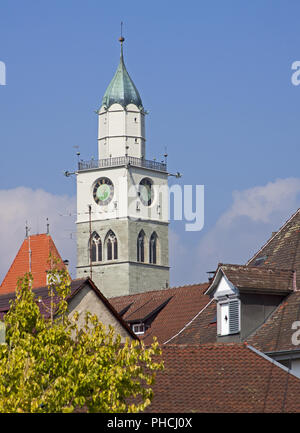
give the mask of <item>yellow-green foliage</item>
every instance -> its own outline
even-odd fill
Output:
[[[144,410],[151,402],[153,394],[151,387],[153,383],[156,370],[163,368],[163,363],[156,357],[162,353],[156,340],[147,349],[143,343],[135,340],[127,340],[122,345],[120,336],[116,335],[113,328],[106,329],[96,316],[87,313],[84,328],[80,330],[77,325],[77,313],[71,320],[68,318],[66,297],[70,289],[70,284],[66,272],[55,269],[48,274],[49,291],[52,301],[54,292],[59,296],[59,302],[50,306],[50,318],[46,319],[40,312],[37,299],[31,289],[31,275],[27,274],[19,282],[15,299],[5,317],[6,331],[6,345],[0,345],[0,412],[72,412],[78,408],[83,408],[89,412],[138,412]]]

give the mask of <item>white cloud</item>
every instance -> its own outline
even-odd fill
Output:
[[[46,218],[48,218],[50,226],[50,233],[62,258],[70,260],[70,268],[72,277],[75,277],[74,269],[76,265],[75,211],[76,207],[75,197],[71,197],[64,195],[55,195],[40,189],[34,190],[24,187],[18,187],[18,188],[6,190],[0,190],[0,279],[2,281],[18,251],[25,237],[25,230],[26,220],[31,229],[30,234],[46,233]]]
[[[226,225],[231,225],[234,219],[245,216],[253,221],[269,223],[272,221],[274,214],[284,212],[287,207],[289,209],[297,207],[299,203],[298,196],[300,192],[300,179],[296,178],[289,178],[285,179],[279,179],[264,186],[258,186],[242,191],[233,191],[233,205],[227,212],[223,214],[219,221],[219,224]]]
[[[268,240],[273,231],[278,230],[291,215],[299,208],[300,198],[300,178],[288,178],[286,179],[279,179],[262,186],[258,186],[245,190],[233,192],[233,202],[229,209],[222,214],[213,228],[206,233],[196,247],[187,248],[187,253],[184,258],[185,267],[189,270],[189,280],[192,279],[196,282],[208,280],[206,272],[215,270],[219,262],[243,264]],[[177,273],[175,262],[174,274],[176,279],[182,281],[187,276]],[[174,255],[174,251],[170,251],[170,258]]]

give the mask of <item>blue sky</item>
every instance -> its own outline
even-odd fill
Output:
[[[171,243],[172,285],[203,281],[206,271],[214,269],[219,260],[243,263],[299,206],[300,87],[292,86],[291,79],[293,61],[300,60],[299,27],[300,4],[297,0],[207,1],[119,1],[109,2],[90,0],[39,1],[35,0],[2,0],[0,12],[0,60],[6,63],[7,86],[0,86],[0,141],[2,156],[0,160],[0,234],[2,238],[0,268],[0,280],[24,237],[26,219],[30,220],[33,233],[45,231],[45,218],[49,217],[54,239],[63,254],[73,257],[75,224],[73,217],[59,216],[74,212],[75,178],[64,178],[62,171],[75,169],[77,145],[84,160],[97,155],[97,117],[94,111],[99,108],[102,96],[118,65],[120,21],[124,22],[125,45],[124,49],[126,66],[140,93],[145,107],[149,112],[147,119],[147,157],[160,159],[167,145],[169,170],[183,172],[180,184],[205,184],[205,226],[201,232],[185,232],[183,222],[171,222]],[[222,223],[224,215],[231,215],[230,228]],[[55,196],[60,204],[56,209]]]

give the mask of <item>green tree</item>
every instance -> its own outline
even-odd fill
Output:
[[[143,411],[151,402],[153,395],[152,387],[156,370],[163,369],[163,363],[160,358],[161,352],[156,339],[150,347],[146,347],[142,341],[126,339],[125,343],[121,343],[121,337],[115,334],[113,327],[106,329],[96,316],[86,313],[84,327],[79,330],[77,313],[70,319],[68,315],[66,298],[71,287],[67,273],[63,270],[54,269],[48,273],[48,285],[51,302],[49,310],[50,317],[46,318],[40,313],[39,302],[31,289],[32,281],[31,275],[27,274],[19,281],[15,299],[5,317],[6,333],[6,344],[0,345],[0,412],[72,412],[81,408],[89,412],[104,412],[108,413],[135,412]]]

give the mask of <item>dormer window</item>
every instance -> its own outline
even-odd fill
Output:
[[[240,332],[240,300],[237,298],[230,299],[226,298],[227,299],[219,299],[217,303],[217,321],[218,335],[223,336],[228,335],[235,334]]]
[[[137,323],[132,325],[132,329],[133,331],[136,335],[143,334],[145,333],[145,324],[143,323]]]

